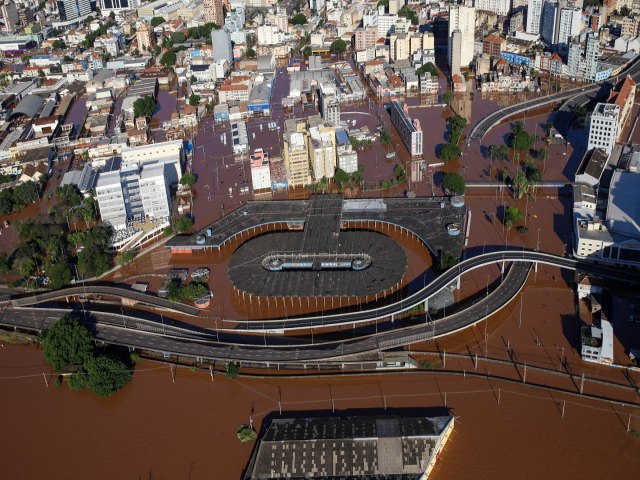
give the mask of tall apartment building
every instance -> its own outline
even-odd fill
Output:
[[[620,108],[618,105],[605,103],[598,103],[593,112],[590,120],[590,124],[588,144],[588,149],[599,148],[605,150],[607,154],[611,154],[614,145],[618,136],[618,121],[620,113]]]
[[[394,33],[390,35],[389,44],[390,56],[391,60],[395,61],[408,59],[411,53],[410,48],[410,36],[405,33],[398,34]]]
[[[136,37],[139,51],[149,51],[156,47],[156,34],[147,22],[144,20],[136,32]]]
[[[0,7],[0,18],[2,18],[4,25],[4,31],[8,33],[12,33],[16,30],[19,25],[19,16],[17,8],[15,3],[11,0],[6,0]]]
[[[557,34],[554,44],[556,44],[559,51],[566,52],[571,38],[577,36],[582,29],[583,24],[582,15],[582,10],[579,8],[562,8],[559,13],[560,17],[559,18]]]
[[[335,133],[333,128],[329,127],[320,126],[311,127],[309,130],[310,135],[309,140],[309,156],[315,181],[319,181],[323,178],[332,179],[334,175],[336,163]]]
[[[421,129],[420,123],[418,119],[413,120],[409,117],[407,108],[400,101],[394,100],[391,104],[391,120],[406,147],[412,156],[421,156],[423,153],[423,133]]]
[[[335,88],[321,83],[320,90],[320,112],[322,117],[326,124],[333,126],[339,126],[341,117],[340,104],[336,96]]]
[[[308,134],[306,126],[306,121],[303,119],[291,119],[285,121],[285,133],[283,139],[283,149],[285,165],[287,169],[288,177],[288,183],[290,187],[305,186],[311,184],[311,179],[309,163],[308,140]]]
[[[461,50],[462,32],[456,28],[450,35],[449,41],[450,43],[450,49],[449,64],[452,76],[460,73],[461,69]]]
[[[204,0],[203,4],[204,10],[204,19],[205,23],[214,23],[220,26],[224,26],[224,19],[223,4],[222,0]]]
[[[501,16],[507,16],[511,8],[511,0],[475,0],[474,6],[477,10],[481,10],[493,12]]]
[[[230,33],[224,28],[212,30],[211,34],[212,38],[212,44],[214,63],[225,59],[230,66],[233,59],[233,54]]]
[[[584,78],[588,81],[595,81],[596,78],[598,61],[600,56],[600,49],[599,34],[596,32],[587,33],[584,64]]]
[[[474,7],[456,6],[451,6],[449,12],[449,25],[448,29],[449,39],[448,51],[449,65],[452,66],[452,60],[456,54],[459,54],[460,63],[460,67],[468,67],[474,56],[474,46],[475,24],[476,15]],[[460,46],[455,49],[460,51],[454,52],[452,37],[453,32],[457,30],[460,31]]]
[[[92,5],[90,0],[58,0],[57,3],[59,14],[62,21],[68,21],[91,14],[92,9]]]
[[[628,36],[632,38],[637,37],[640,32],[640,16],[629,16],[624,18],[623,19],[621,29],[621,36]]]
[[[396,23],[398,19],[398,15],[394,15],[379,14],[377,17],[377,38],[386,37],[394,28]]]
[[[527,15],[526,32],[532,34],[541,34],[541,22],[543,7],[544,0],[528,0]]]
[[[629,75],[616,85],[612,91],[608,99],[609,103],[615,104],[619,107],[620,111],[618,118],[617,133],[618,138],[621,134],[632,110],[635,101],[636,85]]]
[[[325,0],[309,0],[309,6],[310,10],[315,10],[316,12],[320,12],[325,6]]]
[[[364,50],[367,48],[374,47],[376,43],[377,37],[377,26],[368,26],[366,27],[360,27],[356,28],[355,33],[355,50]]]
[[[557,2],[553,0],[545,0],[543,6],[542,11],[541,28],[540,32],[542,39],[547,45],[551,46],[556,43],[558,26],[556,19],[559,7]]]
[[[340,169],[349,174],[356,172],[358,168],[358,159],[357,152],[354,151],[349,137],[346,131],[342,129],[335,131],[337,165]]]

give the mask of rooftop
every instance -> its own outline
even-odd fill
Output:
[[[606,218],[609,230],[627,237],[640,238],[640,198],[637,194],[640,190],[640,174],[617,171],[613,174],[610,186]]]
[[[346,416],[342,417],[308,418],[278,418],[271,421],[253,454],[245,475],[244,480],[268,478],[274,479],[299,478],[388,479],[402,480],[420,479],[439,451],[434,451],[442,439],[446,442],[445,434],[453,425],[453,417]]]

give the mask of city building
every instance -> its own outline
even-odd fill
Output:
[[[272,182],[271,183],[270,165],[269,154],[261,149],[256,149],[250,158],[251,170],[251,177],[253,189],[254,192],[259,192],[265,190],[271,190]]]
[[[350,138],[345,130],[341,129],[335,131],[337,167],[349,174],[356,172],[358,168],[358,159],[357,152],[353,150]]]
[[[544,0],[540,27],[540,34],[542,39],[549,47],[553,47],[556,44],[557,38],[558,25],[556,19],[558,12],[559,6],[557,2],[553,0]]]
[[[591,116],[589,132],[588,149],[596,148],[600,148],[610,154],[618,136],[618,121],[620,114],[620,107],[614,104],[598,103],[595,108]]]
[[[377,26],[368,26],[366,27],[360,27],[356,28],[355,33],[355,50],[363,50],[367,48],[374,47],[376,43],[377,39]]]
[[[229,66],[233,63],[233,53],[230,35],[228,31],[224,28],[219,29],[215,29],[211,31],[213,53],[214,61],[217,62],[221,60],[226,60]]]
[[[140,6],[140,0],[99,0],[100,9],[103,15],[108,15],[112,11],[116,12],[129,10],[136,9]]]
[[[541,34],[541,22],[543,7],[544,0],[528,0],[527,15],[526,32],[530,34]]]
[[[211,22],[216,24],[219,26],[223,26],[225,22],[223,8],[223,0],[204,0],[203,4],[204,10],[204,20],[206,24]]]
[[[500,56],[500,52],[505,49],[506,45],[506,39],[495,35],[488,35],[483,41],[483,52],[481,53],[497,57]]]
[[[413,416],[361,416],[302,418],[273,418],[254,451],[245,472],[244,480],[299,478],[343,478],[356,479],[394,478],[427,480],[454,427],[454,416],[435,417]]]
[[[241,154],[245,153],[249,151],[249,143],[247,130],[245,122],[236,122],[231,124],[231,135],[232,149],[234,154]]]
[[[340,122],[340,104],[336,96],[335,87],[324,84],[320,84],[320,113],[326,124],[333,126],[339,126]]]
[[[598,70],[598,62],[600,55],[600,47],[599,36],[597,32],[592,32],[587,34],[584,64],[584,78],[588,81],[595,81]]]
[[[145,51],[149,51],[155,48],[156,44],[156,34],[147,22],[143,21],[139,27],[136,32],[136,38],[138,46],[139,52]]]
[[[616,85],[610,94],[608,102],[617,105],[620,109],[620,113],[618,119],[617,132],[619,138],[622,133],[625,125],[631,113],[635,99],[636,85],[629,75]]]
[[[590,297],[588,314],[590,317],[590,323],[581,327],[581,358],[586,361],[610,365],[613,363],[614,347],[613,348],[614,340],[613,326],[603,311],[602,306],[594,296]]]
[[[450,7],[449,14],[449,28],[448,26],[449,41],[448,50],[449,66],[453,65],[452,60],[454,56],[459,54],[460,66],[466,68],[473,61],[474,52],[475,18],[476,20],[475,8],[457,5]],[[460,31],[460,42],[455,44],[455,49],[452,37],[454,31]]]
[[[583,157],[575,175],[575,183],[586,185],[590,187],[594,187],[598,184],[607,165],[610,156],[602,148],[593,148],[595,149],[588,150]]]
[[[69,21],[89,15],[92,11],[92,2],[89,0],[58,0],[57,3],[59,14],[62,21]],[[95,5],[94,1],[93,5]]]
[[[310,127],[309,131],[310,137],[308,141],[309,147],[309,154],[314,180],[319,181],[324,178],[329,179],[333,178],[336,166],[336,159],[335,136],[334,129],[330,127],[319,126]]]
[[[19,26],[19,22],[20,20],[18,11],[15,3],[11,0],[5,0],[3,4],[0,7],[0,17],[3,23],[3,31],[7,33],[13,33]]]
[[[290,187],[305,186],[311,184],[311,179],[309,163],[308,140],[308,135],[305,119],[290,119],[285,121],[285,133],[283,139],[283,149],[285,164],[288,175],[288,183]]]
[[[478,10],[493,12],[500,16],[507,16],[511,8],[511,0],[475,0],[473,5],[477,11]]]
[[[562,8],[560,11],[560,15],[557,33],[557,38],[554,39],[554,45],[557,45],[557,49],[562,52],[566,52],[567,51],[570,40],[581,32],[583,24],[582,21],[582,8]]]
[[[408,109],[398,100],[391,101],[391,121],[409,152],[413,156],[421,156],[423,153],[423,133],[421,129],[420,121],[416,119],[412,120],[408,114]]]

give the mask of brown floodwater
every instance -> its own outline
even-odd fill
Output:
[[[41,373],[47,371],[38,348],[8,345],[0,349],[0,376],[3,385],[0,406],[5,413],[0,448],[3,452],[3,478],[40,479],[44,477],[55,479],[239,479],[251,452],[251,445],[240,445],[235,436],[235,429],[252,415],[257,428],[267,414],[277,414],[279,398],[283,411],[330,410],[334,404],[337,412],[355,408],[406,408],[442,407],[445,402],[457,419],[455,431],[432,475],[432,479],[576,479],[588,476],[603,478],[632,478],[640,467],[640,441],[626,432],[630,409],[550,393],[520,385],[512,385],[480,379],[412,373],[349,377],[290,379],[243,378],[232,381],[217,374],[213,383],[208,375],[180,368],[173,383],[168,367],[142,361],[131,384],[111,399],[98,400],[86,393],[76,393],[65,388],[46,387]],[[630,427],[640,430],[640,412],[633,410]],[[562,415],[562,401],[566,401],[564,419]]]

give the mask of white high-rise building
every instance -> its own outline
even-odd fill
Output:
[[[315,10],[318,14],[325,6],[325,0],[309,0],[309,6],[310,10]]]
[[[609,154],[611,153],[616,141],[618,134],[618,118],[620,114],[620,108],[617,104],[602,103],[598,103],[593,111],[590,122],[588,145],[588,149],[596,148],[600,148],[604,150]]]
[[[107,15],[112,11],[116,11],[114,12],[129,10],[138,8],[140,5],[140,0],[99,0],[99,4],[101,12],[105,15]]]
[[[582,17],[582,10],[579,8],[561,8],[560,13],[559,24],[557,32],[557,37],[554,43],[557,44],[557,49],[562,52],[567,52],[569,42],[571,38],[578,35],[582,29],[583,24]]]
[[[597,70],[598,61],[600,56],[600,51],[599,36],[597,32],[592,32],[587,35],[584,64],[584,78],[588,81],[595,81]]]
[[[498,15],[507,16],[511,8],[511,0],[474,0],[474,7],[478,10],[490,11],[495,13]]]
[[[382,37],[386,37],[392,30],[396,23],[398,19],[398,15],[377,15],[377,34],[378,38]]]
[[[115,230],[125,229],[131,220],[153,219],[169,219],[171,211],[170,187],[176,184],[181,175],[181,163],[184,155],[181,140],[140,146],[140,147],[123,147],[121,169],[100,173],[96,186],[96,195],[103,222],[110,224]]]
[[[309,142],[309,154],[314,178],[317,182],[323,178],[329,179],[333,178],[336,166],[336,159],[335,136],[334,129],[321,126],[309,128],[310,137]]]
[[[543,4],[543,0],[528,0],[526,32],[532,34],[537,34],[541,33],[541,23]]]
[[[474,41],[476,13],[474,7],[456,6],[451,6],[449,12],[449,30],[448,28],[449,39],[448,52],[449,64],[451,67],[454,52],[453,51],[452,33],[456,30],[461,31],[460,42],[460,67],[468,67],[472,61],[474,56]]]

